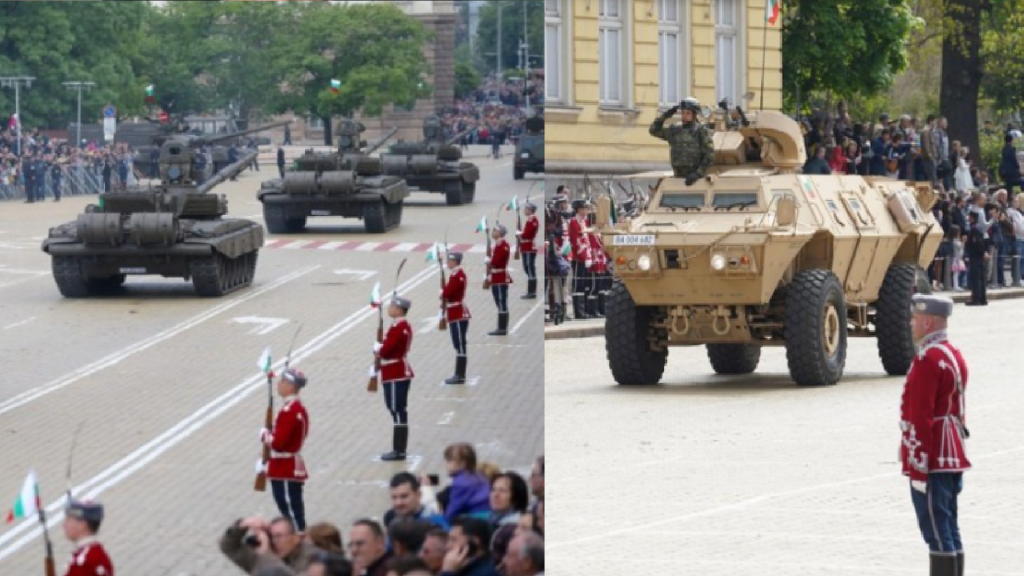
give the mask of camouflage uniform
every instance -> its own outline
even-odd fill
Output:
[[[668,141],[671,147],[670,158],[675,177],[687,178],[693,175],[700,177],[704,176],[707,170],[713,164],[713,141],[706,129],[697,122],[695,113],[695,120],[691,122],[675,124],[665,127],[664,123],[674,112],[674,108],[653,121],[648,132],[655,137]]]

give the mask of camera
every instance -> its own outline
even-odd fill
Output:
[[[259,548],[260,542],[257,534],[250,532],[243,538],[243,543],[247,546],[251,548]]]
[[[427,477],[428,477],[430,481],[432,486],[439,486],[440,482],[440,478],[438,474],[428,474]]]

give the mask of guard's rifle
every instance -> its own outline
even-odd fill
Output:
[[[483,284],[483,289],[489,289],[491,286],[491,272],[492,266],[491,262],[492,252],[492,245],[491,241],[490,228],[486,227],[485,231],[486,235],[486,266],[485,276]]]
[[[522,231],[521,218],[521,214],[517,203],[516,208],[517,225],[516,228],[517,232],[516,239],[516,246],[514,254],[514,260],[520,260],[521,256],[521,240],[520,235]]]
[[[438,322],[438,328],[440,332],[446,330],[447,326],[446,314],[447,302],[443,297],[444,289],[445,291],[446,281],[444,273],[444,267],[441,261],[443,259],[437,257],[440,275],[440,286],[442,293],[440,308],[440,314]],[[447,259],[449,252],[447,240],[447,227],[444,235],[445,257]]]
[[[374,368],[374,372],[370,377],[367,387],[367,391],[373,393],[377,392],[379,383],[379,376],[381,372],[381,358],[379,353],[375,353]],[[378,304],[378,326],[376,336],[376,342],[382,345],[384,336],[383,325],[383,301]]]
[[[262,452],[262,457],[263,467],[257,474],[254,484],[254,490],[262,492],[266,490],[267,473],[265,468],[268,466],[271,453],[270,445],[263,443]],[[273,409],[273,381],[274,375],[273,370],[268,369],[266,373],[267,377],[268,395],[268,403],[265,416],[265,428],[272,431],[274,418]],[[294,344],[303,325],[300,323],[293,336],[286,358],[285,365],[286,370],[290,363],[290,357]]]
[[[45,548],[46,554],[44,562],[45,576],[56,576],[55,561],[54,562],[52,542],[49,537],[46,522],[46,514],[43,506],[39,506],[38,512],[44,537]]]

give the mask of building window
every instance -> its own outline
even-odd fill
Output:
[[[562,68],[562,54],[564,30],[560,0],[545,0],[545,99],[549,102],[561,103],[565,102],[565,94],[563,89],[564,77],[564,72]]]
[[[307,127],[314,130],[320,130],[324,129],[324,123],[322,118],[315,116],[310,116],[307,120]]]
[[[600,0],[599,25],[599,100],[601,104],[621,106],[625,104],[624,100],[625,54],[624,23],[625,17],[622,0]]]
[[[657,0],[658,16],[659,68],[659,101],[662,106],[674,106],[683,98],[685,68],[683,48],[685,44],[683,34],[685,29],[683,19],[685,13],[684,0]]]
[[[716,0],[716,100],[720,101],[724,98],[728,98],[731,106],[737,106],[740,102],[740,96],[743,89],[743,77],[744,68],[742,33],[743,27],[741,16],[742,0]]]

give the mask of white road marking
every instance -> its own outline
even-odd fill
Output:
[[[423,327],[417,331],[417,334],[426,334],[431,332],[435,332],[440,331],[437,329],[438,323],[438,315],[434,315],[434,316],[427,318],[421,320]]]
[[[0,403],[0,415],[74,383],[101,370],[108,368],[137,353],[143,351],[188,329],[198,325],[226,311],[320,268],[319,264],[295,271],[251,292],[228,302],[223,303],[174,326],[115,352],[56,380],[50,382],[40,387],[28,390]]]
[[[377,274],[377,271],[369,270],[360,270],[344,269],[334,270],[334,274],[343,275],[353,275],[358,276],[358,281],[363,281],[368,279]]]
[[[539,309],[543,301],[538,301],[513,327],[510,332],[510,334],[514,334],[529,318],[535,312]]]
[[[291,242],[288,244],[278,247],[284,249],[299,249],[313,242],[312,240],[297,240]]]
[[[318,247],[317,249],[322,250],[333,250],[342,245],[346,242],[336,241],[331,241],[333,242],[328,242]]]
[[[265,389],[265,376],[261,371],[250,376],[131,453],[83,483],[72,488],[72,492],[82,499],[96,499],[98,495],[115,486],[181,442],[253,393]],[[369,308],[362,308],[311,339],[293,353],[291,361],[297,363],[317,352],[376,312]],[[36,543],[41,531],[37,518],[27,518],[0,536],[0,553],[0,562],[31,543]],[[60,498],[46,506],[47,518],[46,528],[50,528],[62,522],[64,498]],[[398,288],[404,291],[408,291],[430,278],[431,269],[425,269]],[[422,457],[410,455],[408,461],[412,463],[409,467],[410,472],[416,469]],[[283,367],[285,360],[281,359],[272,366],[276,369]]]
[[[257,324],[258,326],[248,332],[248,334],[259,335],[264,335],[285,324],[291,321],[290,319],[282,318],[269,318],[254,316],[247,316],[245,317],[239,317],[231,319],[231,322],[241,324]]]
[[[372,251],[382,244],[378,242],[365,242],[356,248],[356,251]]]
[[[415,247],[419,245],[419,243],[401,243],[396,246],[389,251],[394,252],[411,252]]]
[[[34,316],[24,320],[3,327],[4,331],[5,330],[21,326],[29,323],[36,319]]]
[[[438,421],[437,425],[442,426],[446,426],[450,424],[455,415],[455,411],[449,411],[442,415],[442,418]]]
[[[48,270],[31,270],[14,268],[10,268],[5,265],[0,265],[0,273],[20,274],[31,275],[45,275],[51,272]]]

